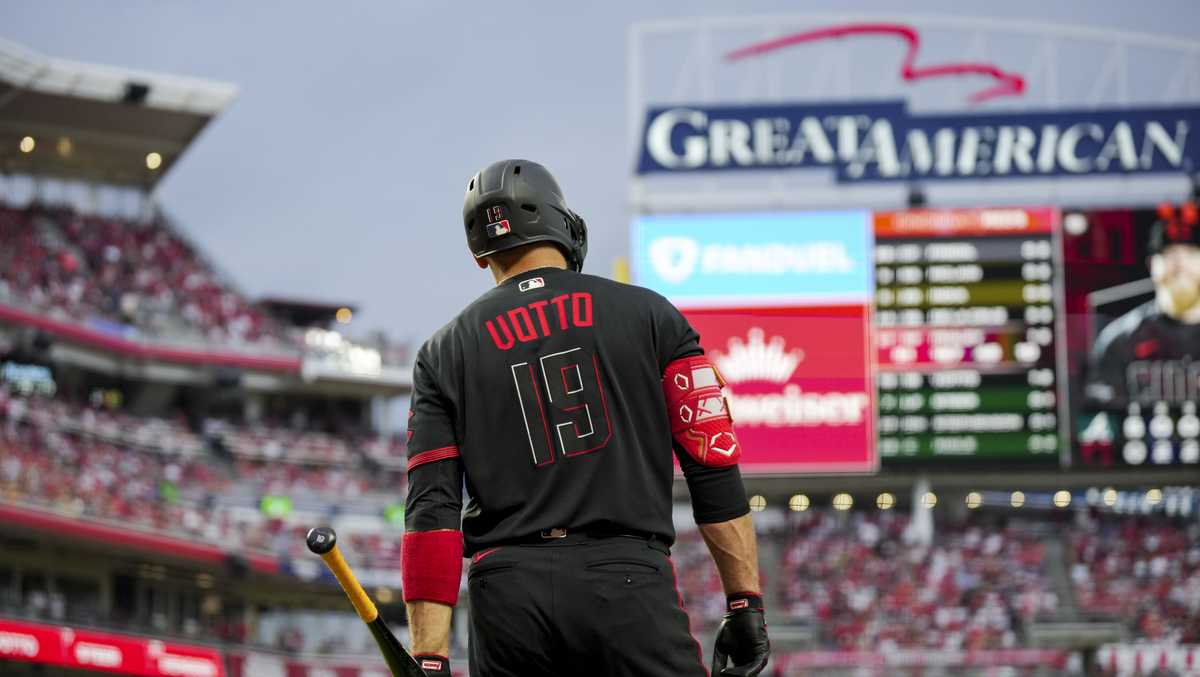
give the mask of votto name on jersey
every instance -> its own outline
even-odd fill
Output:
[[[510,350],[518,343],[525,343],[548,337],[553,333],[565,331],[574,327],[591,327],[593,323],[593,306],[591,293],[586,292],[576,292],[554,296],[549,299],[535,301],[509,309],[486,321],[485,327],[495,346],[502,351]]]

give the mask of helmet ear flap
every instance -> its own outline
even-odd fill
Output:
[[[568,214],[567,223],[573,244],[573,257],[572,266],[577,273],[581,271],[587,248],[587,230],[586,223],[583,218],[573,211],[568,209]]]

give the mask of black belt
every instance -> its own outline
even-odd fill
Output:
[[[666,546],[667,542],[660,536],[652,533],[633,530],[587,528],[578,529],[553,528],[525,536],[507,540],[497,545],[562,545],[615,538],[629,538],[649,542],[656,542]]]

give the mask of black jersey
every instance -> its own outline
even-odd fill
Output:
[[[1123,408],[1130,404],[1146,405],[1161,402],[1173,405],[1200,400],[1200,325],[1184,324],[1164,314],[1153,300],[1135,308],[1106,326],[1097,339],[1090,362],[1086,391],[1088,400],[1092,405],[1104,408]]]
[[[415,363],[409,429],[409,489],[405,518],[409,531],[461,528],[467,555],[491,545],[527,539],[554,528],[653,534],[670,543],[674,538],[672,519],[673,442],[660,381],[665,368],[673,360],[702,353],[697,335],[677,309],[659,295],[645,289],[556,268],[543,268],[512,277],[478,298],[423,345]],[[694,513],[699,522],[724,521],[747,513],[747,503],[737,468],[704,468],[676,448],[692,493]],[[461,511],[464,485],[469,500]]]

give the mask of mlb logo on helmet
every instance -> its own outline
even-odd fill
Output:
[[[489,238],[493,238],[502,236],[512,231],[508,220],[504,218],[502,207],[498,205],[490,207],[486,211],[487,219],[489,222],[486,227],[486,231]]]

